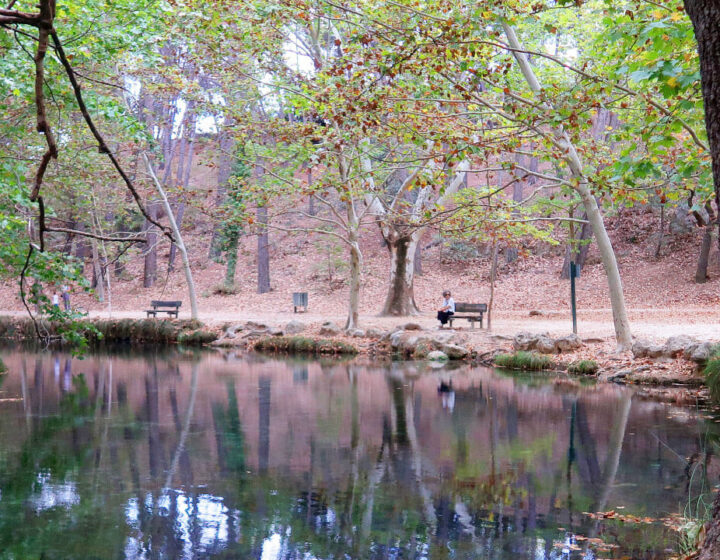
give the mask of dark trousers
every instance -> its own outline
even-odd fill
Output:
[[[454,313],[449,311],[439,311],[437,314],[437,318],[441,323],[443,325],[447,324],[448,320]]]

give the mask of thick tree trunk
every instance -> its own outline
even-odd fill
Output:
[[[407,237],[397,237],[391,236],[386,239],[391,258],[390,281],[385,303],[381,315],[402,316],[419,313],[414,298],[413,286],[414,282],[414,260],[417,244],[416,236],[411,235]]]
[[[709,263],[709,257],[713,240],[714,224],[711,223],[705,226],[695,277],[695,283],[705,283],[708,279],[707,271]]]
[[[350,245],[349,281],[349,301],[348,316],[345,327],[347,329],[353,329],[358,327],[359,323],[359,305],[360,281],[362,257],[359,245],[356,238],[350,238]]]
[[[414,272],[415,276],[420,276],[423,274],[422,263],[422,249],[421,244],[419,239],[415,250],[413,262]]]
[[[711,156],[716,206],[718,210],[716,218],[718,233],[718,240],[720,250],[720,32],[720,3],[716,1],[690,0],[684,0],[685,9],[693,23],[695,35],[698,43],[702,89],[705,109],[705,121]],[[716,510],[720,510],[720,501],[716,501]],[[718,527],[718,540],[720,541],[720,527]],[[720,551],[720,542],[718,542],[718,551]],[[720,553],[715,557],[720,558]]]

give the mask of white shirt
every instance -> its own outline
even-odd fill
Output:
[[[455,313],[455,303],[452,297],[445,299],[443,304],[442,307],[449,307],[446,311],[450,312]]]
[[[53,305],[59,305],[59,298],[57,294],[53,294],[52,301]]]

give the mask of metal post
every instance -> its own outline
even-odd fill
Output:
[[[576,302],[576,298],[575,281],[577,274],[577,270],[575,262],[571,260],[570,265],[570,271],[571,293],[571,304],[573,327],[573,333],[577,335],[577,325]]]

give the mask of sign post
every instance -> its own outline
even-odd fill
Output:
[[[573,326],[573,333],[577,335],[577,322],[576,303],[576,299],[575,280],[577,276],[577,268],[575,262],[571,260],[570,265],[570,271],[571,293],[571,306]]]

